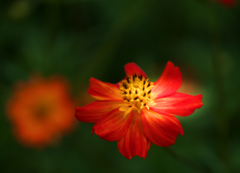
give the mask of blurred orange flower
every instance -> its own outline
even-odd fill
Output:
[[[14,127],[14,132],[19,141],[27,146],[36,147],[45,147],[45,146],[53,143],[59,139],[62,134],[68,132],[73,129],[75,123],[74,116],[74,105],[69,96],[68,87],[67,82],[63,79],[58,77],[54,77],[49,79],[45,79],[38,77],[36,77],[25,83],[19,83],[14,91],[13,96],[8,102],[7,111],[9,117]]]

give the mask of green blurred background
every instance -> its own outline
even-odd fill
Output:
[[[34,0],[9,0],[0,2],[0,106],[0,172],[37,172],[41,173],[82,172],[102,172],[106,173],[141,172],[240,172],[240,138],[239,93],[240,55],[240,15],[239,6],[228,8],[215,1],[199,0],[170,0],[166,1],[148,0],[123,0],[119,1],[101,0]],[[78,123],[77,128],[70,134],[64,136],[59,144],[40,149],[28,148],[18,143],[12,132],[12,126],[6,115],[6,103],[12,95],[15,83],[19,81],[27,81],[32,74],[40,74],[46,77],[57,75],[63,76],[71,83],[72,95],[78,106],[83,106],[92,100],[86,95],[90,76],[105,82],[117,83],[125,76],[123,66],[129,62],[135,62],[147,73],[151,81],[155,81],[162,73],[167,61],[171,61],[180,68],[183,75],[183,86],[180,91],[194,95],[202,93],[204,106],[188,117],[179,118],[185,132],[184,136],[179,135],[174,145],[166,149],[152,144],[146,160],[137,156],[130,160],[126,159],[119,153],[116,142],[104,141],[95,135],[91,136],[91,129],[94,124]]]

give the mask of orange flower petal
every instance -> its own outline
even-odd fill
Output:
[[[117,142],[118,148],[121,154],[128,159],[130,159],[135,156],[137,155],[140,157],[146,158],[147,154],[148,151],[151,145],[151,142],[149,141],[144,133],[142,123],[141,116],[142,115],[135,111],[134,110],[134,114],[131,123],[127,132],[125,136]]]
[[[122,101],[123,99],[122,97],[119,89],[118,84],[114,84],[106,83],[100,81],[94,78],[90,78],[90,88],[88,89],[88,93],[94,98],[98,100],[117,100]]]
[[[53,135],[54,132],[48,126],[44,125],[40,126],[39,124],[31,124],[27,123],[25,124],[19,124],[14,128],[14,132],[16,136],[20,142],[27,146],[34,146],[38,148],[44,147],[44,146],[48,145],[53,142],[55,135]],[[43,129],[44,126],[44,131]],[[47,131],[48,133],[45,132]]]
[[[108,113],[114,109],[118,108],[125,105],[125,103],[118,101],[95,101],[83,107],[78,107],[77,106],[75,115],[78,120],[82,122],[94,123],[98,121],[102,116]]]
[[[187,116],[191,114],[195,111],[195,109],[201,108],[203,104],[202,101],[202,94],[194,96],[178,92],[166,97],[157,99],[153,101],[156,103],[154,106],[150,106],[150,109],[156,112],[166,114],[172,114],[182,116]]]
[[[167,96],[174,93],[175,92],[180,88],[182,81],[182,76],[180,71],[178,67],[175,67],[173,63],[169,61],[168,62],[161,76],[160,77],[154,84],[155,87],[152,90],[153,94],[158,98],[162,97]]]
[[[131,113],[130,113],[124,117],[124,112],[117,109],[115,109],[102,117],[93,127],[94,132],[101,138],[108,141],[115,141],[121,139],[126,133],[128,129],[132,119],[133,114]]]
[[[174,144],[177,137],[179,133],[183,135],[184,133],[181,125],[177,118],[173,116],[163,115],[165,114],[159,114],[155,112],[147,110],[148,109],[142,109],[142,118],[143,128],[146,135],[149,140],[158,146],[167,147]]]
[[[147,78],[147,76],[143,70],[137,65],[134,63],[129,63],[124,66],[125,72],[128,76],[131,76],[136,73],[138,76],[142,74],[143,77]]]

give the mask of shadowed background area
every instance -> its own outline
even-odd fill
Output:
[[[240,65],[240,27],[239,23],[240,13],[238,2],[233,5],[224,5],[224,1],[220,2],[208,0],[170,0],[166,1],[148,0],[125,0],[117,1],[103,0],[99,1],[93,0],[10,0],[0,2],[0,110],[1,114],[0,119],[0,172],[37,172],[41,173],[64,172],[102,172],[106,173],[141,172],[240,172],[239,158],[240,150],[239,83]],[[48,79],[53,76],[62,78],[68,85],[68,96],[77,107],[83,106],[93,101],[87,92],[90,76],[105,82],[116,83],[123,79],[125,75],[123,67],[127,62],[135,62],[145,71],[152,82],[156,81],[162,72],[168,60],[180,68],[183,76],[183,84],[179,91],[192,95],[203,94],[203,107],[187,117],[178,117],[185,132],[184,136],[179,135],[174,145],[167,148],[158,147],[152,144],[146,159],[135,157],[130,160],[126,159],[119,153],[116,142],[104,141],[95,135],[91,136],[92,124],[75,122],[67,133],[58,132],[53,136],[49,145],[40,146],[27,145],[19,140],[16,134],[18,124],[12,121],[9,115],[9,100],[13,99],[20,82],[25,83],[37,76]],[[20,97],[26,100],[30,97],[26,94]],[[46,134],[50,133],[46,129]]]

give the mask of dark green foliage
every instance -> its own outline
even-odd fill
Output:
[[[0,172],[6,173],[15,172],[57,173],[66,172],[101,172],[105,173],[142,172],[227,172],[240,172],[240,140],[239,136],[240,130],[239,102],[240,94],[239,90],[240,58],[240,53],[239,49],[240,41],[239,7],[227,8],[214,1],[198,0],[170,0],[166,1],[148,0],[123,0],[119,1],[101,0],[45,0],[41,1],[19,0],[14,1],[4,1],[0,3],[0,123]],[[204,106],[188,117],[180,118],[185,133],[184,137],[180,135],[173,146],[169,147],[171,151],[152,145],[146,159],[135,157],[131,160],[127,160],[118,152],[117,143],[105,141],[95,135],[91,136],[92,124],[79,123],[75,131],[68,135],[65,135],[57,146],[51,146],[40,150],[24,147],[16,141],[12,133],[12,126],[8,120],[5,111],[6,104],[12,93],[16,81],[27,81],[32,74],[41,74],[46,77],[54,75],[64,76],[71,84],[73,97],[77,98],[82,101],[79,106],[86,104],[79,96],[86,91],[89,78],[94,77],[105,82],[116,83],[125,77],[123,67],[127,62],[135,62],[147,73],[152,81],[157,80],[168,60],[179,66],[184,80],[190,79],[197,84],[192,94],[203,94],[203,100]]]

